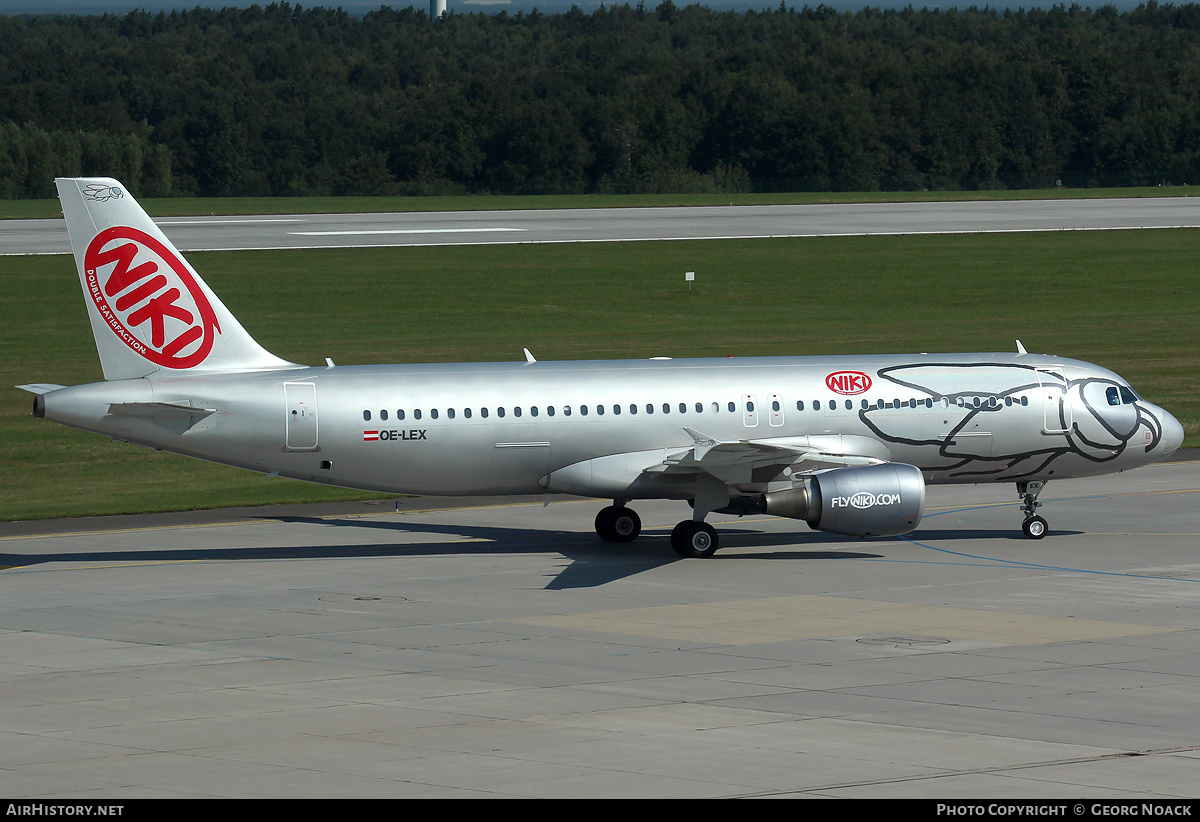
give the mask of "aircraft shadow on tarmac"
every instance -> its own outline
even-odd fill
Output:
[[[279,522],[342,528],[355,528],[415,535],[416,541],[404,545],[385,539],[378,542],[349,544],[293,544],[273,546],[77,551],[31,554],[0,553],[0,567],[23,567],[51,563],[127,563],[395,557],[476,554],[482,555],[544,553],[557,553],[570,562],[545,585],[548,590],[594,587],[682,560],[669,546],[669,531],[646,530],[638,541],[626,544],[602,542],[595,534],[554,530],[384,521],[360,518],[322,518],[284,515],[260,517]],[[739,529],[729,534],[734,547],[796,546],[799,539],[834,546],[844,541],[824,534],[771,533]],[[736,555],[764,559],[880,559],[882,554],[819,550],[797,550]],[[454,542],[420,541],[421,533],[456,538]],[[708,561],[720,561],[721,554]]]
[[[682,560],[670,547],[668,530],[645,529],[637,541],[630,543],[603,542],[594,535],[586,533],[490,526],[448,525],[355,519],[326,519],[289,516],[271,517],[278,521],[402,531],[416,534],[427,533],[449,535],[480,542],[477,547],[470,543],[431,543],[388,546],[396,556],[470,552],[495,555],[498,551],[518,553],[542,551],[557,553],[571,561],[545,588],[552,589],[592,587]],[[882,558],[881,554],[867,554],[842,551],[789,551],[737,556],[767,559],[861,559]],[[739,530],[735,533],[736,547],[796,546],[797,534]],[[840,540],[821,534],[804,535],[824,543],[837,544]]]
[[[287,523],[457,537],[455,542],[416,541],[405,545],[389,542],[337,545],[329,544],[157,550],[105,550],[23,555],[0,553],[0,567],[20,567],[57,562],[172,562],[393,557],[449,555],[453,554],[556,553],[570,561],[545,587],[550,590],[593,587],[681,561],[670,547],[668,530],[646,529],[637,541],[625,544],[604,542],[589,533],[534,529],[387,521],[354,517],[326,518],[295,516],[270,516],[261,518]],[[805,560],[887,559],[885,552],[852,550],[850,546],[895,544],[895,540],[857,540],[816,532],[766,532],[743,526],[722,529],[726,540],[726,551],[704,562],[719,562],[724,559]],[[953,530],[923,529],[906,536],[906,541],[919,543],[989,539],[1022,539],[1020,533],[1007,530]],[[787,547],[793,550],[746,551],[750,549],[773,549]],[[1081,532],[1055,532],[1056,536]]]

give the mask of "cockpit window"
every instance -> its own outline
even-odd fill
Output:
[[[1141,400],[1128,386],[1108,386],[1105,392],[1107,402],[1109,406],[1118,406],[1124,404],[1131,404]]]

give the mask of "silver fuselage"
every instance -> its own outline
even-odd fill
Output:
[[[63,388],[39,396],[45,418],[142,445],[280,476],[375,491],[441,495],[553,492],[631,498],[645,496],[690,497],[688,482],[642,485],[571,468],[624,454],[629,478],[695,446],[695,431],[719,441],[861,444],[843,450],[918,467],[928,483],[1010,482],[1091,476],[1132,468],[1158,460],[1180,445],[1183,429],[1167,411],[1134,396],[1122,377],[1086,362],[1034,354],[924,354],[914,355],[300,367],[237,374],[148,377]],[[787,467],[775,463],[730,483],[733,494],[763,492]]]

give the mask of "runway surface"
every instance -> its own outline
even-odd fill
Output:
[[[1194,798],[1200,777],[1200,526],[1200,462],[1187,458],[1108,478],[1050,483],[1041,500],[1053,533],[1042,541],[1024,540],[1013,486],[933,487],[922,527],[904,539],[845,540],[809,531],[801,522],[757,517],[716,519],[724,548],[711,560],[678,560],[668,545],[669,530],[687,511],[680,503],[641,503],[645,536],[629,546],[605,545],[590,531],[597,501],[459,500],[266,509],[0,526],[0,723],[0,795],[19,798],[226,797],[709,797]]]
[[[181,251],[528,243],[598,242],[685,239],[840,236],[868,234],[903,234],[1095,230],[1200,226],[1200,197],[1147,198],[762,206],[740,207],[599,209],[223,217],[167,218],[156,221]],[[70,253],[64,222],[60,220],[0,220],[0,254]]]

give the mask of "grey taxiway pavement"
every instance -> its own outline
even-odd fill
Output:
[[[922,527],[903,539],[843,540],[776,518],[717,519],[724,547],[712,560],[679,560],[669,548],[668,532],[680,516],[679,503],[639,503],[645,536],[628,546],[605,545],[590,530],[598,501],[513,499],[385,502],[0,525],[0,727],[0,796],[18,798],[229,797],[694,797],[1195,798],[1200,777],[1200,465],[1193,451],[1177,461],[1105,478],[1050,483],[1042,498],[1053,533],[1042,541],[1024,540],[1012,486],[933,487]]]
[[[182,251],[394,246],[621,241],[683,239],[842,236],[869,234],[903,234],[1096,230],[1200,226],[1200,198],[1192,197],[757,206],[749,207],[562,209],[550,210],[164,218],[156,222]],[[69,253],[70,248],[63,220],[0,220],[0,254]]]

